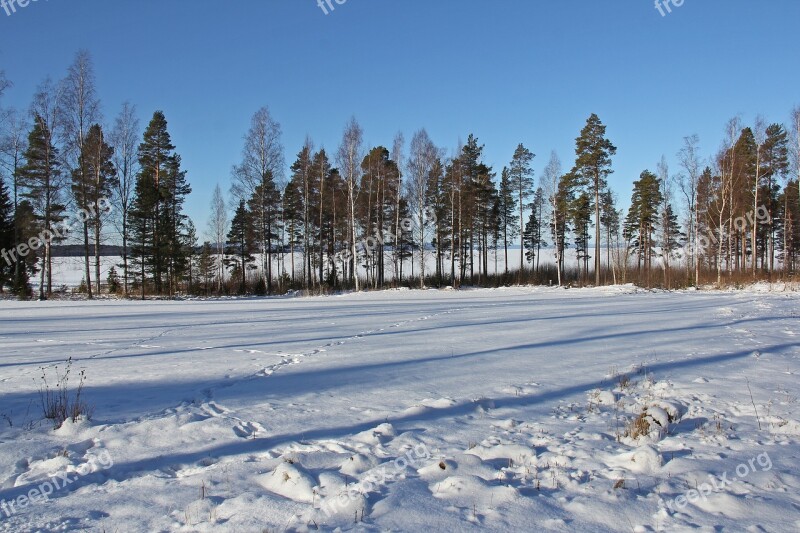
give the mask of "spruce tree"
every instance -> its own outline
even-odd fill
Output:
[[[14,249],[16,245],[14,235],[14,208],[7,185],[4,180],[0,176],[0,252],[2,252],[2,257],[0,257],[0,293],[4,292],[4,287],[13,285],[13,277],[15,260],[8,253]]]
[[[247,271],[253,269],[255,260],[253,253],[255,249],[255,238],[253,230],[252,215],[248,210],[244,200],[241,200],[232,220],[230,232],[228,234],[228,248],[225,253],[232,257],[225,260],[232,272],[232,276],[238,274],[240,283],[239,294],[247,293],[246,278]]]

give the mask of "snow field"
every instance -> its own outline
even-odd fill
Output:
[[[11,502],[55,478],[72,480],[43,501],[0,513],[0,530],[183,531],[449,530],[640,531],[794,531],[800,528],[798,381],[800,351],[797,292],[645,292],[629,286],[580,290],[533,288],[457,291],[392,291],[312,298],[241,299],[171,302],[4,302],[0,311],[0,389],[0,438],[0,501]],[[42,371],[50,375],[70,356],[88,376],[84,397],[95,406],[93,419],[64,424],[58,431],[39,420],[38,391]]]

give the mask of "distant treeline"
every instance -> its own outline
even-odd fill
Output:
[[[165,114],[158,110],[142,132],[134,105],[126,103],[111,123],[103,122],[90,54],[81,50],[62,81],[41,83],[27,112],[0,108],[0,254],[0,290],[9,289],[23,298],[32,297],[30,278],[38,275],[39,299],[53,292],[52,257],[82,256],[85,290],[89,298],[106,286],[125,295],[282,293],[288,290],[373,289],[396,286],[487,286],[516,283],[593,284],[631,282],[665,287],[794,275],[800,258],[800,107],[791,112],[789,124],[769,123],[760,118],[748,126],[733,118],[726,126],[720,149],[704,157],[697,136],[686,136],[678,153],[679,169],[671,173],[664,156],[653,172],[644,169],[634,184],[629,209],[620,210],[608,182],[617,150],[598,115],[591,115],[575,140],[574,162],[566,170],[554,151],[536,182],[533,169],[534,153],[521,143],[509,154],[509,164],[498,170],[485,163],[483,146],[475,135],[449,150],[435,144],[424,129],[415,132],[408,145],[400,132],[390,146],[364,146],[362,129],[354,117],[347,125],[335,154],[315,147],[309,138],[287,167],[280,125],[265,107],[255,113],[245,139],[241,160],[233,166],[229,193],[215,189],[203,240],[183,209],[191,189],[178,152],[172,143]],[[100,256],[121,257],[101,287]],[[518,264],[510,265],[508,247],[522,243]],[[555,250],[555,265],[540,261],[545,246]],[[11,85],[0,71],[0,96]],[[502,273],[490,266],[502,256]],[[564,260],[571,247],[578,262]],[[72,244],[64,245],[66,224]]]

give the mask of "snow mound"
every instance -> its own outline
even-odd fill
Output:
[[[522,462],[529,458],[533,458],[537,455],[533,449],[521,445],[513,444],[500,444],[489,447],[479,446],[471,449],[464,453],[477,456],[485,461],[500,459]]]
[[[346,459],[341,464],[339,471],[343,474],[351,476],[356,476],[373,468],[378,464],[377,460],[374,457],[361,454],[355,454]]]
[[[654,474],[660,471],[662,464],[662,460],[660,455],[652,446],[644,445],[632,451],[621,454],[608,460],[608,465],[614,467],[619,467],[635,473],[646,474]]]
[[[317,484],[314,478],[307,472],[298,465],[287,462],[283,462],[269,474],[262,475],[257,479],[258,483],[271,492],[291,500],[304,503],[312,503],[315,497],[314,492],[314,488]]]

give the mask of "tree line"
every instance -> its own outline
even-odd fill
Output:
[[[0,288],[23,298],[32,297],[32,280],[36,278],[40,300],[53,295],[53,247],[68,238],[82,245],[83,290],[90,299],[106,290],[130,296],[274,294],[289,290],[374,289],[403,285],[420,287],[525,283],[592,284],[628,282],[669,287],[732,280],[794,275],[800,256],[800,108],[793,109],[788,126],[759,118],[749,127],[735,117],[726,126],[722,145],[713,157],[703,158],[697,136],[687,136],[677,156],[680,169],[672,174],[665,158],[635,180],[628,210],[617,209],[618,198],[608,184],[617,150],[599,117],[592,113],[576,139],[574,163],[567,171],[554,151],[537,181],[533,168],[535,154],[521,142],[499,172],[484,161],[484,147],[474,135],[450,151],[434,143],[423,128],[412,135],[409,144],[400,132],[389,146],[365,147],[362,128],[354,117],[346,124],[338,150],[330,153],[307,139],[287,168],[280,125],[265,106],[256,112],[246,133],[240,161],[232,167],[230,191],[216,187],[203,240],[183,209],[191,188],[162,111],[156,111],[142,131],[135,106],[126,103],[109,125],[104,123],[90,54],[81,50],[61,81],[44,80],[26,112],[0,107],[0,250]],[[109,242],[121,246],[121,259],[101,278],[101,247]],[[77,210],[82,216],[64,232],[67,218]],[[0,71],[0,97],[11,84]],[[518,264],[508,253],[519,244]]]

